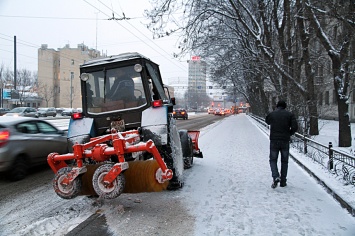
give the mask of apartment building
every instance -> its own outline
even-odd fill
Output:
[[[85,44],[78,44],[76,48],[70,48],[70,45],[66,45],[62,48],[55,49],[49,48],[47,44],[42,44],[41,48],[38,49],[38,93],[43,99],[42,106],[55,107],[68,107],[77,108],[81,107],[81,93],[79,73],[80,73],[80,65],[91,59],[100,57],[100,52],[94,49],[89,49]]]

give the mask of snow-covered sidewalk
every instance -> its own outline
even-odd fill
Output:
[[[204,159],[195,159],[195,165],[188,173],[186,183],[182,193],[186,198],[192,213],[196,218],[196,224],[195,235],[355,235],[355,219],[344,209],[306,172],[290,159],[289,165],[288,186],[284,188],[279,187],[275,189],[270,188],[272,180],[268,161],[269,149],[269,143],[268,136],[253,124],[252,120],[243,113],[225,118],[213,127],[209,127],[201,132],[200,145],[204,155]]]

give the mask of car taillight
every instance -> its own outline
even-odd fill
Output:
[[[9,140],[10,134],[9,130],[1,130],[0,133],[0,147],[4,146],[7,142]]]
[[[72,119],[76,120],[77,119],[82,119],[83,118],[83,114],[81,113],[73,113],[72,115]]]
[[[152,102],[152,106],[153,108],[158,107],[162,107],[163,105],[163,101],[161,100],[155,100]]]

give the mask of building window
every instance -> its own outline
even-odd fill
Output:
[[[323,95],[321,92],[319,95],[318,101],[318,105],[322,106],[323,104]]]
[[[325,101],[325,105],[329,105],[329,91],[326,91],[325,94],[325,98],[324,96]]]
[[[71,65],[74,65],[74,59],[71,59]]]
[[[71,80],[74,79],[74,72],[71,72],[71,77],[70,78]]]

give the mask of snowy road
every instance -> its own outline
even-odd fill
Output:
[[[185,187],[178,191],[156,193],[124,194],[113,200],[104,200],[100,205],[85,197],[81,197],[71,200],[62,200],[54,194],[50,179],[44,179],[41,185],[22,194],[4,198],[0,195],[0,235],[64,235],[94,213],[101,214],[106,218],[107,227],[112,235],[128,236],[141,235],[192,235],[197,236],[208,235],[323,235],[355,235],[355,219],[344,209],[307,173],[291,160],[289,166],[288,187],[271,189],[271,177],[268,160],[269,141],[267,135],[254,125],[244,113],[228,117],[201,130],[199,145],[204,155],[204,159],[196,159],[193,168],[185,171]]]

